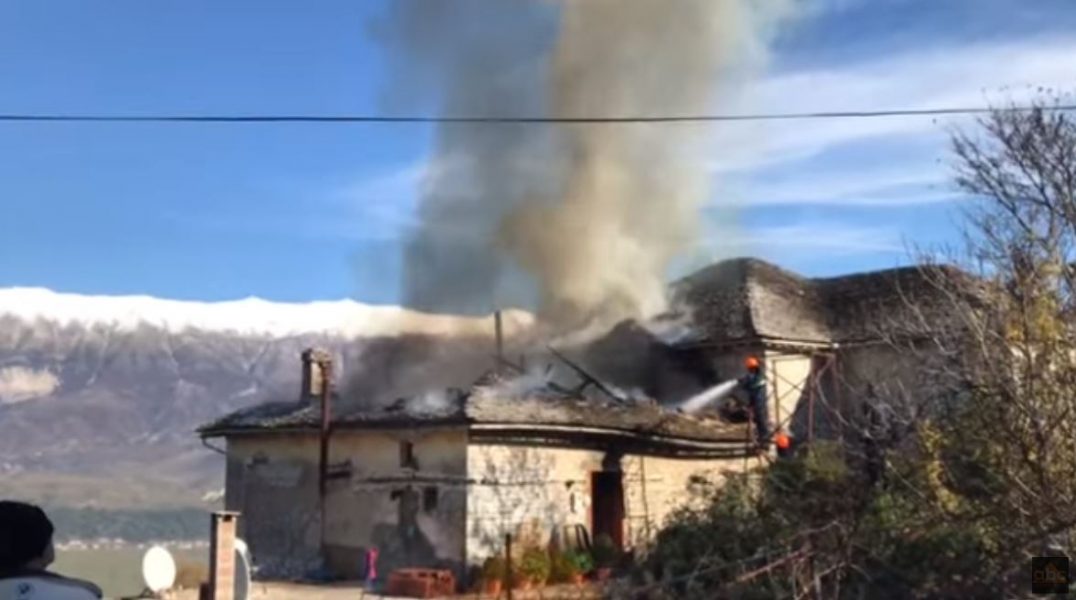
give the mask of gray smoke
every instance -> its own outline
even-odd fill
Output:
[[[497,306],[535,307],[545,324],[561,330],[653,314],[664,308],[667,272],[673,260],[693,248],[699,235],[700,210],[709,197],[705,160],[712,149],[707,129],[699,124],[573,124],[446,124],[438,128],[419,210],[420,222],[405,247],[404,298],[411,307],[441,312],[486,312]],[[393,106],[411,108],[433,103],[442,115],[589,117],[702,114],[714,110],[736,79],[760,64],[774,24],[789,11],[785,0],[395,0],[381,33],[394,60]]]

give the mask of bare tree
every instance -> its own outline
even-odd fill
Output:
[[[944,319],[933,309],[926,343],[902,346],[917,355],[921,369],[940,385],[918,400],[928,402],[931,416],[918,427],[921,434],[929,428],[935,435],[931,452],[920,458],[936,461],[933,494],[945,500],[937,505],[945,516],[985,532],[1000,567],[1014,575],[1026,571],[1026,557],[1041,553],[1048,544],[1072,549],[1071,531],[1076,523],[1076,320],[1074,314],[1076,227],[1076,124],[1051,98],[1026,111],[1001,107],[980,120],[976,131],[956,131],[951,138],[958,186],[969,195],[960,265],[967,277],[927,261],[923,269],[931,274],[935,300],[944,306]]]
[[[772,466],[761,495],[749,495],[749,509],[728,500],[733,491],[723,490],[704,515],[687,515],[661,535],[650,569],[658,578],[624,597],[686,597],[923,598],[1025,596],[1031,591],[1027,558],[1054,549],[1070,554],[1076,542],[1076,255],[1076,124],[1051,97],[1028,111],[1002,107],[985,116],[974,129],[951,134],[956,183],[968,196],[962,248],[944,259],[925,257],[914,278],[917,290],[902,290],[904,308],[880,328],[894,362],[907,362],[915,374],[914,387],[880,384],[864,395],[898,421],[880,429],[869,415],[838,414],[846,428],[861,433],[841,445],[814,443],[804,462]],[[875,464],[885,455],[885,477],[857,476],[859,466]]]

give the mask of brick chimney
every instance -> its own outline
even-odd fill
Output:
[[[331,367],[332,358],[328,352],[319,349],[311,348],[304,351],[301,356],[302,360],[302,379],[301,400],[312,403],[316,403],[320,401],[323,383],[325,366]]]

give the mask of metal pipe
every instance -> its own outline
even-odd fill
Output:
[[[331,417],[332,360],[326,356],[318,360],[318,367],[321,372],[321,420],[319,434],[320,441],[319,456],[319,504],[320,526],[320,549],[324,554],[327,537],[327,518],[326,498],[328,474],[329,448]]]
[[[222,455],[227,455],[227,452],[223,449],[216,447],[209,443],[208,439],[203,437],[201,440],[203,446],[212,451]]]
[[[508,600],[512,600],[514,583],[512,553],[512,536],[510,533],[505,535],[505,552],[506,574],[506,580],[504,583]]]
[[[497,372],[500,372],[504,363],[502,314],[500,310],[494,312],[495,326],[496,348],[497,363],[496,368]]]
[[[321,495],[324,496],[326,491],[327,474],[329,455],[329,438],[331,419],[331,399],[332,363],[328,360],[321,360],[318,365],[321,370],[321,382],[322,382],[320,403],[321,421],[320,425],[319,472],[319,487]]]

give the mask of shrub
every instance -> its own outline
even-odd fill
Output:
[[[573,575],[577,574],[578,572],[568,553],[557,551],[553,551],[550,555],[550,581],[554,583],[564,583],[570,581]]]
[[[531,580],[537,582],[543,582],[549,579],[551,569],[550,558],[549,554],[540,548],[535,548],[531,547],[524,551],[521,558],[519,568],[521,573]]]
[[[593,559],[589,553],[578,550],[567,552],[565,557],[573,566],[576,573],[583,574],[590,572],[594,567],[594,563]]]

